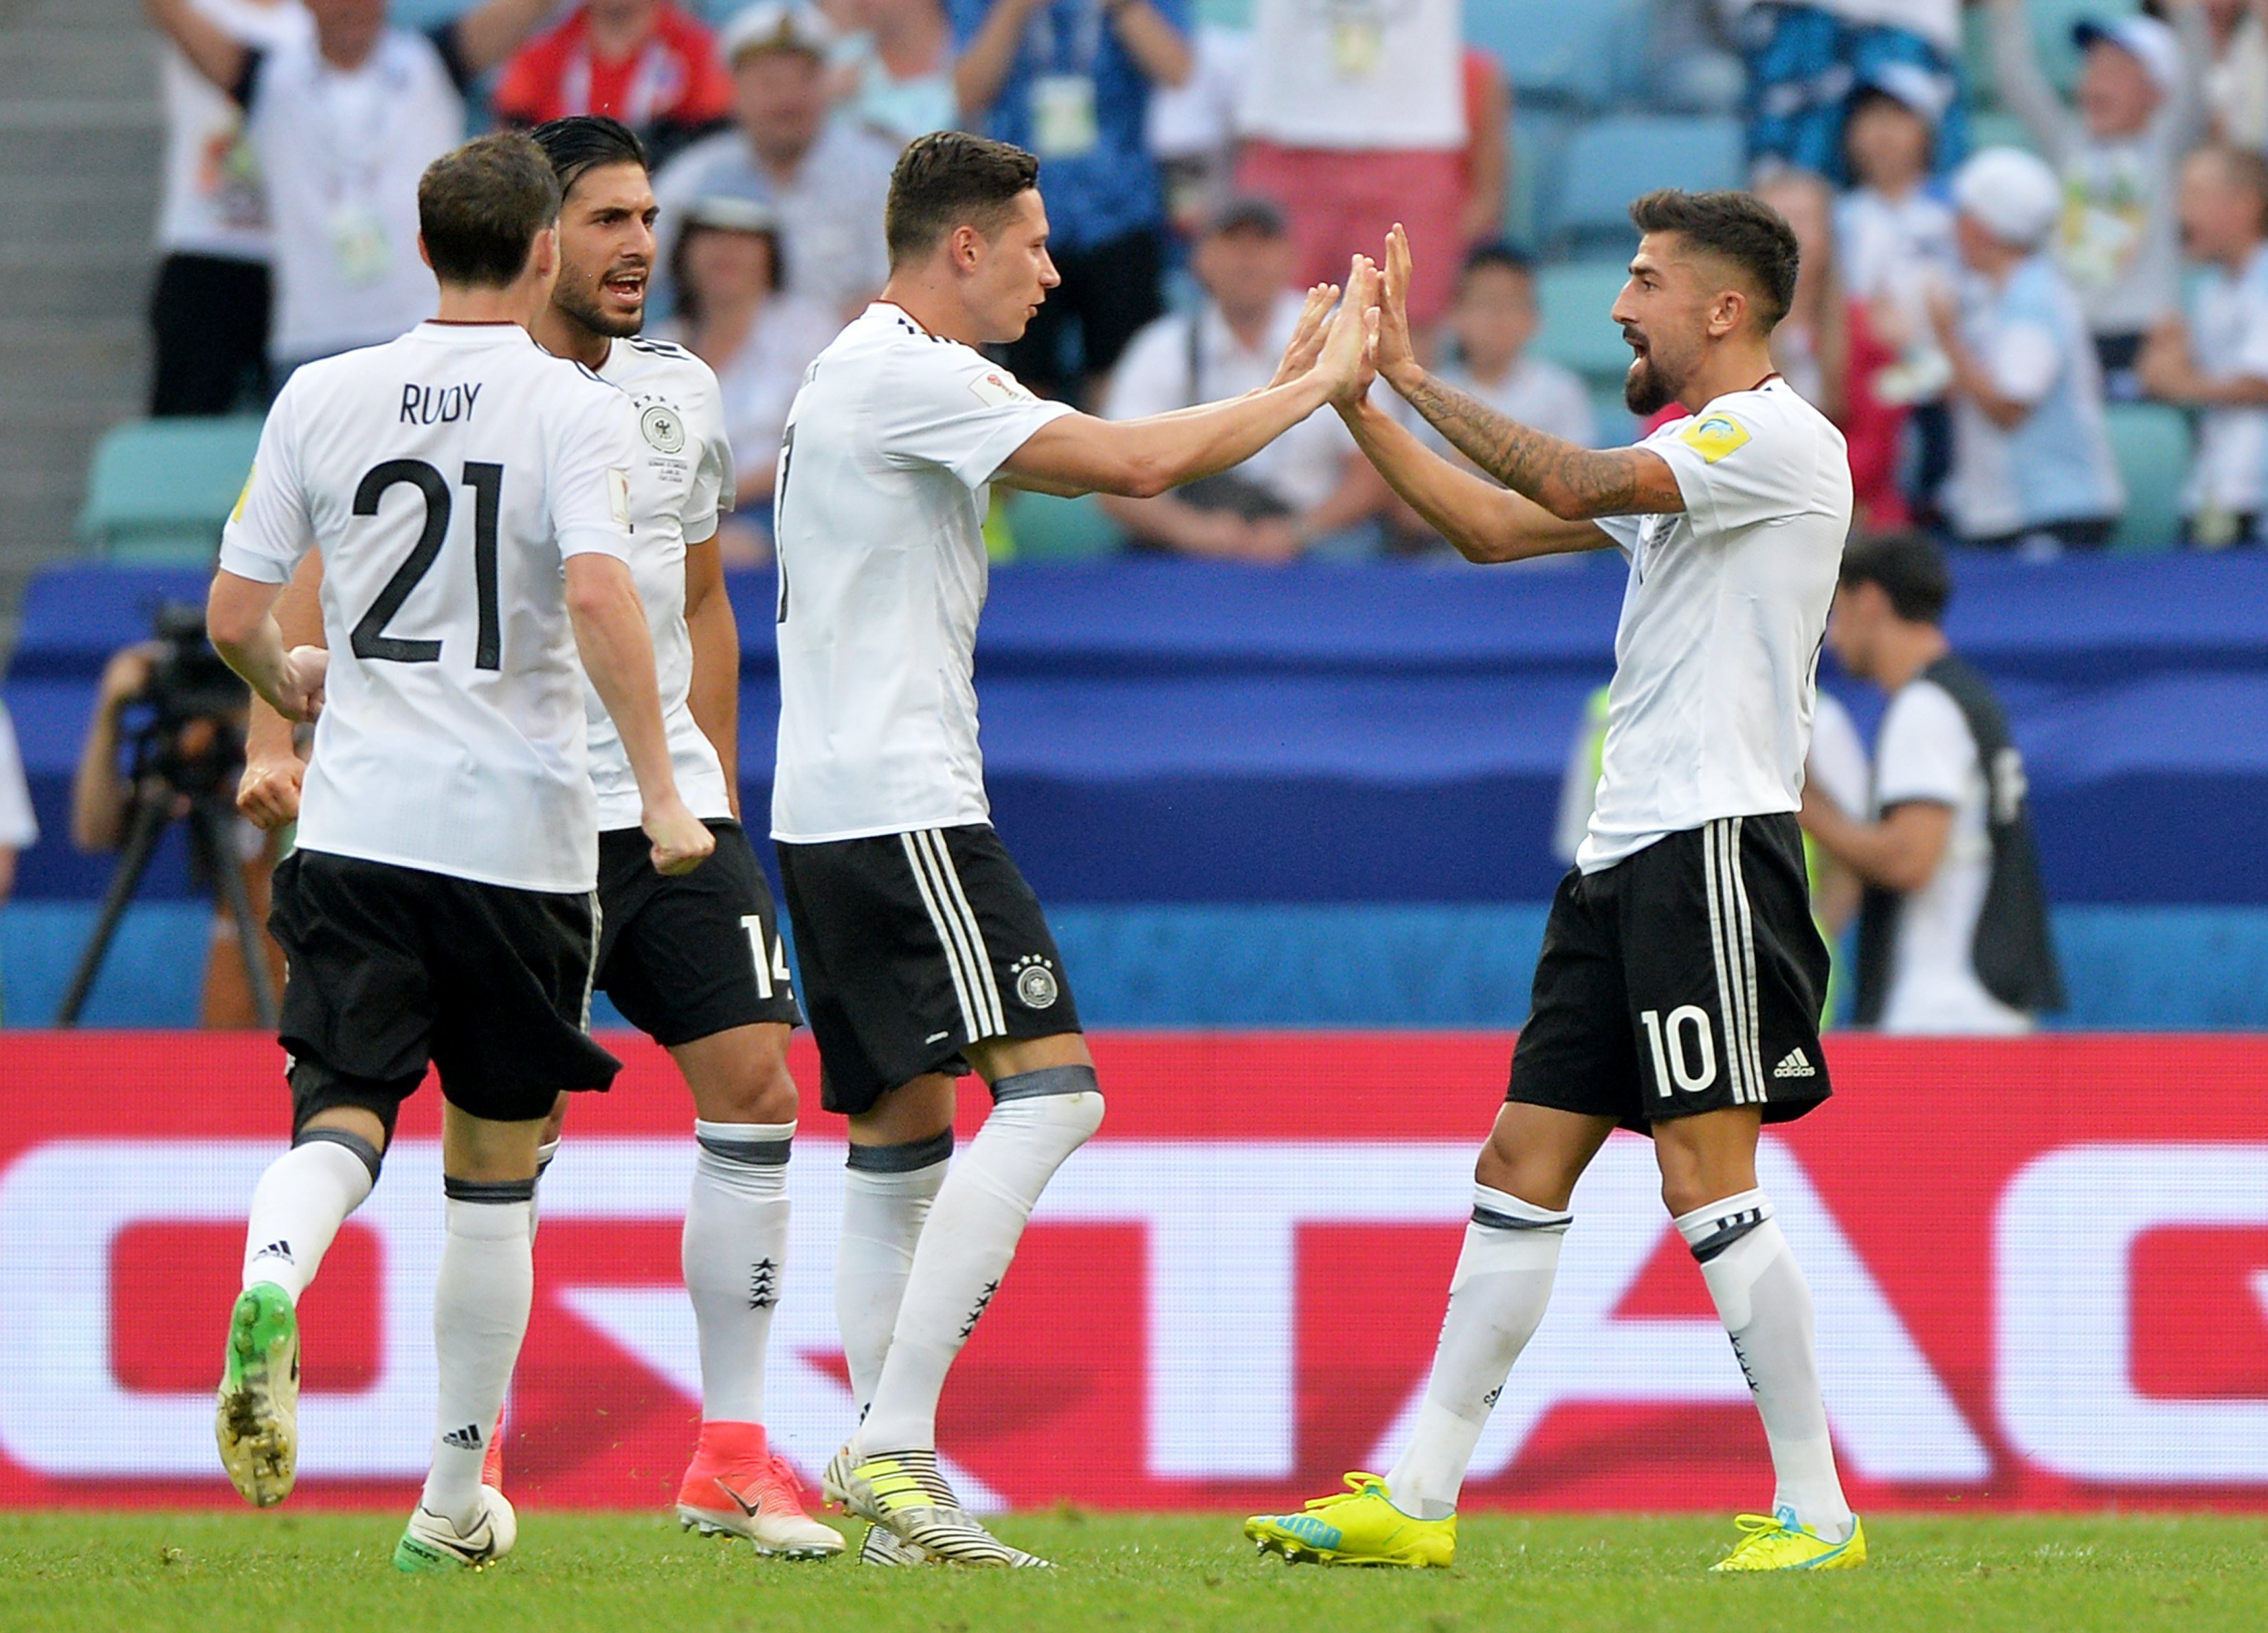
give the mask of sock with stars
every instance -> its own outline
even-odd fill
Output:
[[[681,1270],[696,1319],[704,1422],[762,1423],[764,1412],[765,1348],[782,1281],[790,1215],[785,1172],[796,1123],[744,1124],[696,1121],[698,1148],[681,1239]]]

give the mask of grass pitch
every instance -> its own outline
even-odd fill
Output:
[[[421,1633],[423,1629],[549,1633],[784,1633],[806,1629],[972,1633],[1016,1629],[1419,1629],[1421,1633],[1854,1629],[1873,1633],[2033,1633],[2039,1629],[2258,1629],[2268,1626],[2268,1519],[1917,1519],[1884,1515],[1868,1528],[1874,1559],[1864,1570],[1812,1577],[1711,1578],[1705,1570],[1733,1539],[1728,1523],[1702,1519],[1470,1517],[1462,1524],[1458,1564],[1448,1571],[1363,1571],[1290,1566],[1255,1557],[1233,1516],[1120,1518],[1066,1512],[1003,1520],[1002,1536],[1057,1560],[1057,1573],[905,1570],[761,1561],[742,1544],[685,1536],[667,1518],[529,1514],[515,1556],[487,1573],[446,1579],[401,1578],[387,1563],[402,1520],[395,1514],[0,1515],[0,1628],[16,1633],[176,1629],[191,1633]]]

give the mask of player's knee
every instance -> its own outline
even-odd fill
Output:
[[[316,1144],[333,1144],[350,1152],[362,1163],[374,1186],[380,1173],[386,1144],[386,1130],[355,1127],[346,1119],[335,1113],[327,1114],[327,1119],[296,1130],[291,1142],[293,1148]],[[372,1138],[372,1131],[379,1137]]]
[[[1553,1156],[1516,1144],[1499,1129],[1483,1147],[1475,1163],[1476,1183],[1518,1198],[1541,1209],[1563,1212],[1569,1205],[1580,1169],[1571,1173]]]
[[[995,1103],[993,1115],[1056,1134],[1074,1149],[1094,1135],[1101,1126],[1104,1108],[1096,1072],[1091,1065],[1069,1065],[1043,1068],[997,1079],[990,1086]]]
[[[304,1056],[293,1061],[287,1076],[293,1095],[293,1146],[319,1142],[335,1144],[356,1155],[368,1170],[374,1183],[394,1131],[401,1100],[416,1084],[379,1083],[335,1072],[320,1061]]]
[[[783,1057],[773,1056],[748,1060],[740,1070],[704,1086],[696,1098],[703,1116],[711,1121],[750,1124],[794,1122],[799,1110],[797,1087]]]

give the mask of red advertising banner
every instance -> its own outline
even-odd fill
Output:
[[[2058,1037],[1994,1043],[1834,1039],[1837,1099],[1810,1119],[1768,1136],[1761,1175],[1813,1285],[1830,1417],[1854,1501],[1864,1507],[2268,1506],[2268,1039]],[[1284,1504],[1389,1461],[1416,1408],[1470,1199],[1471,1158],[1500,1097],[1510,1040],[1496,1034],[1108,1034],[1094,1040],[1109,1110],[1103,1133],[1062,1173],[946,1390],[940,1439],[972,1505],[1239,1509]],[[213,1460],[210,1393],[239,1269],[244,1204],[287,1121],[278,1052],[266,1041],[193,1034],[0,1035],[0,1506],[233,1503]],[[1721,1509],[1765,1502],[1770,1466],[1741,1375],[1697,1273],[1661,1210],[1647,1143],[1617,1135],[1579,1190],[1553,1308],[1498,1404],[1466,1497],[1476,1507]],[[514,1499],[543,1506],[659,1508],[670,1500],[698,1417],[693,1320],[679,1284],[677,1231],[691,1166],[690,1105],[666,1057],[640,1038],[608,1038],[630,1065],[613,1093],[580,1100],[541,1198],[537,1303],[507,1424]],[[306,1301],[301,1503],[401,1505],[423,1467],[431,1429],[431,1284],[441,1239],[436,1100],[430,1091],[413,1102],[378,1191],[348,1225]],[[842,1168],[841,1123],[807,1106],[790,1176],[797,1217],[772,1344],[768,1412],[777,1444],[814,1476],[852,1423],[830,1298]]]

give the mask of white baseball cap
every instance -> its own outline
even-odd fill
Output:
[[[1951,194],[1955,207],[2002,242],[2016,248],[2032,249],[2044,240],[2062,215],[2062,187],[2055,172],[2041,158],[2022,150],[2005,147],[1984,150],[1966,161],[1952,177]]]
[[[2073,26],[2072,38],[2082,52],[2098,41],[2111,45],[2135,57],[2161,94],[2171,95],[2179,88],[2183,76],[2183,53],[2179,37],[2172,27],[2155,18],[2137,13],[2112,19],[2083,21]]]
[[[824,60],[836,44],[836,33],[821,11],[806,0],[761,0],[733,15],[719,33],[718,48],[725,63],[733,64],[751,51],[770,49],[797,51]]]

